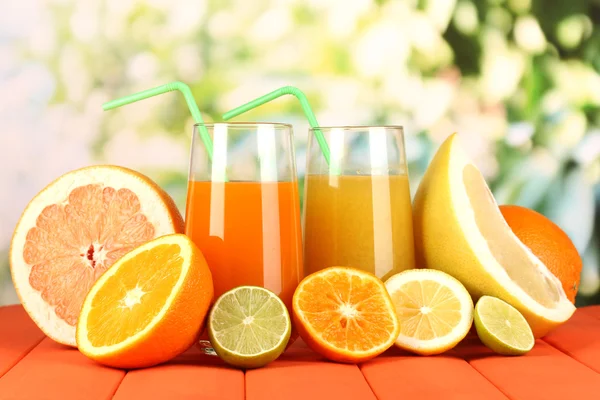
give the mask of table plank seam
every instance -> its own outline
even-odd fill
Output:
[[[380,400],[375,392],[374,388],[371,385],[368,379],[364,374],[360,365],[357,364],[356,366],[359,370],[362,376],[369,388],[375,399]]]
[[[463,358],[468,365],[481,376],[488,382],[505,397],[510,400],[515,400],[514,398],[510,396],[497,385],[493,382],[474,366],[471,363],[471,362]]]
[[[106,400],[110,400],[114,399],[122,383],[127,375],[128,375],[129,371],[125,371],[125,373],[121,379],[115,387],[113,392],[109,396]]]
[[[2,374],[0,374],[0,379],[7,374],[16,366],[26,357],[37,347],[46,339],[46,336],[44,335],[35,343],[24,353],[23,353],[19,359]]]

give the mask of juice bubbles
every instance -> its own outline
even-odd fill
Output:
[[[216,298],[225,292],[238,286],[246,285],[261,286],[277,294],[291,310],[292,296],[302,276],[302,252],[298,189],[296,182],[245,182],[235,181],[223,182],[195,181],[189,181],[186,217],[186,233],[204,254],[212,274]]]
[[[305,228],[304,247],[305,274],[309,274],[330,266],[346,266],[358,268],[372,273],[384,280],[396,273],[415,267],[413,239],[411,202],[408,177],[404,175],[308,175],[306,179],[306,192],[304,216]]]

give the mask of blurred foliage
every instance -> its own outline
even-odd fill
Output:
[[[583,256],[585,265],[578,304],[600,303],[600,78],[600,0],[545,1],[541,0],[152,0],[141,1],[105,0],[52,0],[9,17],[14,30],[5,35],[9,45],[9,72],[0,76],[6,82],[20,82],[11,102],[23,107],[0,110],[22,119],[15,124],[13,141],[34,131],[30,120],[38,120],[45,139],[39,141],[45,150],[19,155],[23,162],[21,174],[40,178],[19,192],[5,227],[13,224],[30,197],[60,172],[92,162],[119,163],[145,172],[164,186],[184,209],[191,118],[178,94],[166,95],[102,114],[101,102],[177,79],[189,83],[207,121],[219,120],[223,112],[287,83],[304,89],[322,125],[403,124],[413,193],[439,143],[453,131],[460,132],[500,203],[515,203],[536,209],[554,220],[568,233]],[[307,124],[296,101],[281,99],[244,115],[243,119],[294,123],[298,172],[303,178]],[[62,154],[66,145],[77,146],[79,158],[61,160],[60,167],[47,168],[53,158],[41,158],[39,154]],[[8,236],[1,236],[0,249],[8,247]],[[24,185],[28,182],[10,180],[6,185]],[[22,148],[36,147],[37,139]]]

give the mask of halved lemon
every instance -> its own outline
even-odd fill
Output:
[[[176,234],[161,237],[145,244],[126,254],[96,281],[85,299],[78,322],[76,338],[79,349],[83,354],[100,363],[119,368],[138,368],[150,366],[167,361],[189,348],[197,339],[203,328],[204,321],[213,297],[213,285],[210,271],[201,252],[186,235]]]
[[[470,295],[464,286],[457,280],[451,276],[441,271],[429,269],[415,269],[402,272],[389,278],[385,284],[394,304],[401,328],[400,333],[395,343],[400,348],[422,355],[440,354],[456,346],[468,333],[473,321],[473,302]]]
[[[457,278],[467,289],[475,299],[487,295],[502,299],[519,310],[530,324],[535,337],[541,337],[555,327],[569,319],[575,308],[566,296],[560,282],[538,258],[514,235],[504,219],[480,171],[472,164],[459,144],[458,136],[454,134],[443,143],[429,166],[417,192],[414,203],[414,220],[415,244],[418,266],[439,269]]]

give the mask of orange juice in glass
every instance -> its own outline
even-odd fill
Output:
[[[211,163],[204,145],[198,137],[197,125],[194,130],[186,210],[186,233],[202,251],[212,272],[216,298],[229,290],[242,285],[251,285],[263,287],[272,291],[282,299],[291,312],[292,296],[302,276],[302,252],[299,201],[291,126],[283,124],[259,123],[220,123],[204,125],[213,140],[213,154]]]
[[[306,275],[331,266],[345,266],[358,268],[373,273],[384,280],[396,273],[415,267],[411,201],[402,127],[342,127],[320,128],[330,148],[330,163],[325,159],[312,130],[309,139],[303,215],[304,219],[304,271]]]

